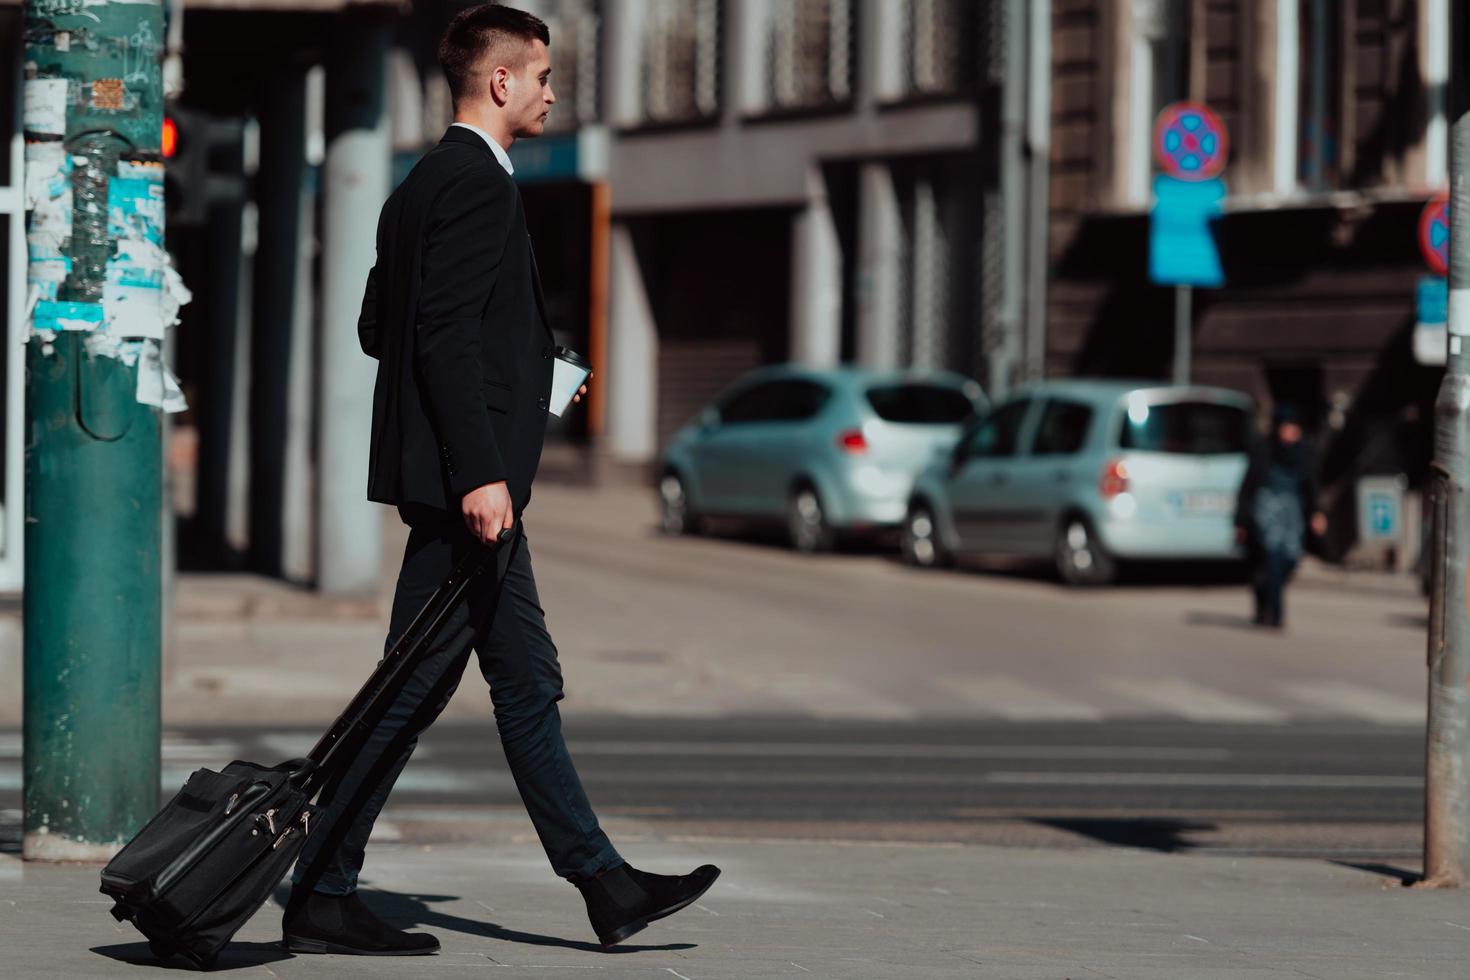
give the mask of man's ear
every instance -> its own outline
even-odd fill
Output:
[[[497,105],[505,105],[509,100],[508,85],[510,73],[504,66],[493,69],[490,81],[490,91],[493,99]]]

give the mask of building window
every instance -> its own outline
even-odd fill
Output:
[[[767,103],[774,108],[806,108],[845,102],[851,97],[853,64],[853,0],[779,0],[767,6],[768,20],[766,34],[768,77]]]
[[[559,103],[548,118],[548,132],[565,132],[598,122],[601,116],[600,54],[602,21],[600,0],[523,0],[524,9],[540,17],[547,23],[552,40],[549,52],[552,68],[551,81]]]
[[[643,21],[641,35],[642,116],[647,123],[693,121],[715,116],[719,110],[720,0],[643,0]]]
[[[979,20],[983,4],[975,0],[908,0],[904,26],[907,89],[910,95],[939,95],[964,93],[978,82],[980,57],[979,40]]]
[[[1299,60],[1299,87],[1298,179],[1307,190],[1323,190],[1338,187],[1340,173],[1342,4],[1336,0],[1299,0],[1298,15],[1300,49]]]
[[[1130,56],[1132,75],[1128,195],[1132,203],[1141,204],[1150,198],[1149,185],[1154,166],[1152,141],[1155,121],[1164,107],[1188,97],[1190,68],[1189,58],[1191,21],[1189,0],[1133,0],[1131,11],[1133,27]]]

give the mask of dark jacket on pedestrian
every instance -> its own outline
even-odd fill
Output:
[[[1299,554],[1308,534],[1311,515],[1316,511],[1319,488],[1316,476],[1315,453],[1305,438],[1293,444],[1282,443],[1276,436],[1274,432],[1254,447],[1249,465],[1238,495],[1234,524],[1246,532],[1248,551],[1256,552],[1280,545]],[[1263,520],[1263,496],[1269,494],[1278,499],[1295,497],[1296,514],[1285,515],[1278,508],[1276,518]],[[1297,540],[1288,542],[1279,537],[1280,531],[1293,535]]]
[[[425,505],[458,515],[462,495],[487,483],[506,481],[517,515],[528,502],[544,439],[553,366],[553,345],[519,191],[481,136],[464,127],[451,127],[386,200],[377,227],[377,260],[369,276],[358,328],[363,351],[379,360],[374,397],[368,495],[374,501],[402,506]]]

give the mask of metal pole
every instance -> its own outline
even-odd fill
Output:
[[[1039,381],[1046,373],[1047,318],[1047,289],[1050,257],[1049,214],[1052,36],[1051,0],[1033,0],[1029,5],[1030,20],[1027,39],[1028,64],[1026,153],[1027,157],[1027,249],[1024,315],[1026,330],[1023,348],[1024,379],[1028,381]]]
[[[25,4],[27,178],[42,190],[29,213],[29,288],[36,297],[28,341],[24,636],[24,857],[45,860],[92,860],[109,858],[156,811],[159,787],[162,470],[158,411],[138,401],[139,364],[156,366],[154,341],[128,339],[162,335],[162,81],[163,16],[160,0],[67,7],[31,0]]]
[[[391,152],[386,105],[386,72],[393,22],[378,11],[349,7],[326,67],[326,155],[323,168],[324,224],[322,267],[323,320],[322,327],[318,481],[319,587],[329,593],[372,593],[379,587],[381,559],[381,511],[366,500],[375,363],[362,352],[356,328],[368,273],[374,262],[377,218],[390,189]]]
[[[1470,475],[1470,246],[1470,110],[1463,61],[1466,52],[1464,14],[1454,13],[1451,27],[1450,162],[1449,338],[1447,368],[1436,403],[1435,455],[1432,470],[1434,545],[1428,659],[1429,670],[1424,868],[1424,887],[1457,887],[1464,883],[1469,862],[1470,766],[1466,764],[1470,741],[1470,612],[1466,608],[1467,561],[1470,557],[1470,521],[1466,509]]]
[[[1182,385],[1190,382],[1192,351],[1192,287],[1187,285],[1175,286],[1175,322],[1172,379],[1173,383]]]

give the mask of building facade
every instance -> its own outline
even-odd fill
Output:
[[[1230,127],[1229,198],[1215,229],[1227,285],[1194,293],[1192,377],[1247,391],[1265,408],[1275,401],[1292,402],[1318,431],[1338,552],[1351,545],[1354,483],[1365,474],[1404,474],[1417,485],[1427,467],[1440,368],[1415,359],[1415,287],[1427,271],[1417,243],[1417,223],[1425,202],[1446,188],[1450,0],[1056,0],[1053,15],[1050,285],[1046,369],[1053,375],[1167,376],[1172,353],[1173,291],[1147,282],[1152,125],[1159,108],[1180,98],[1204,102],[1216,110]]]
[[[1010,375],[998,336],[1003,232],[999,146],[1006,4],[963,0],[607,0],[603,4],[603,104],[609,208],[606,414],[599,445],[606,457],[637,466],[649,464],[677,427],[742,371],[774,361],[952,368],[989,382],[991,374]]]

